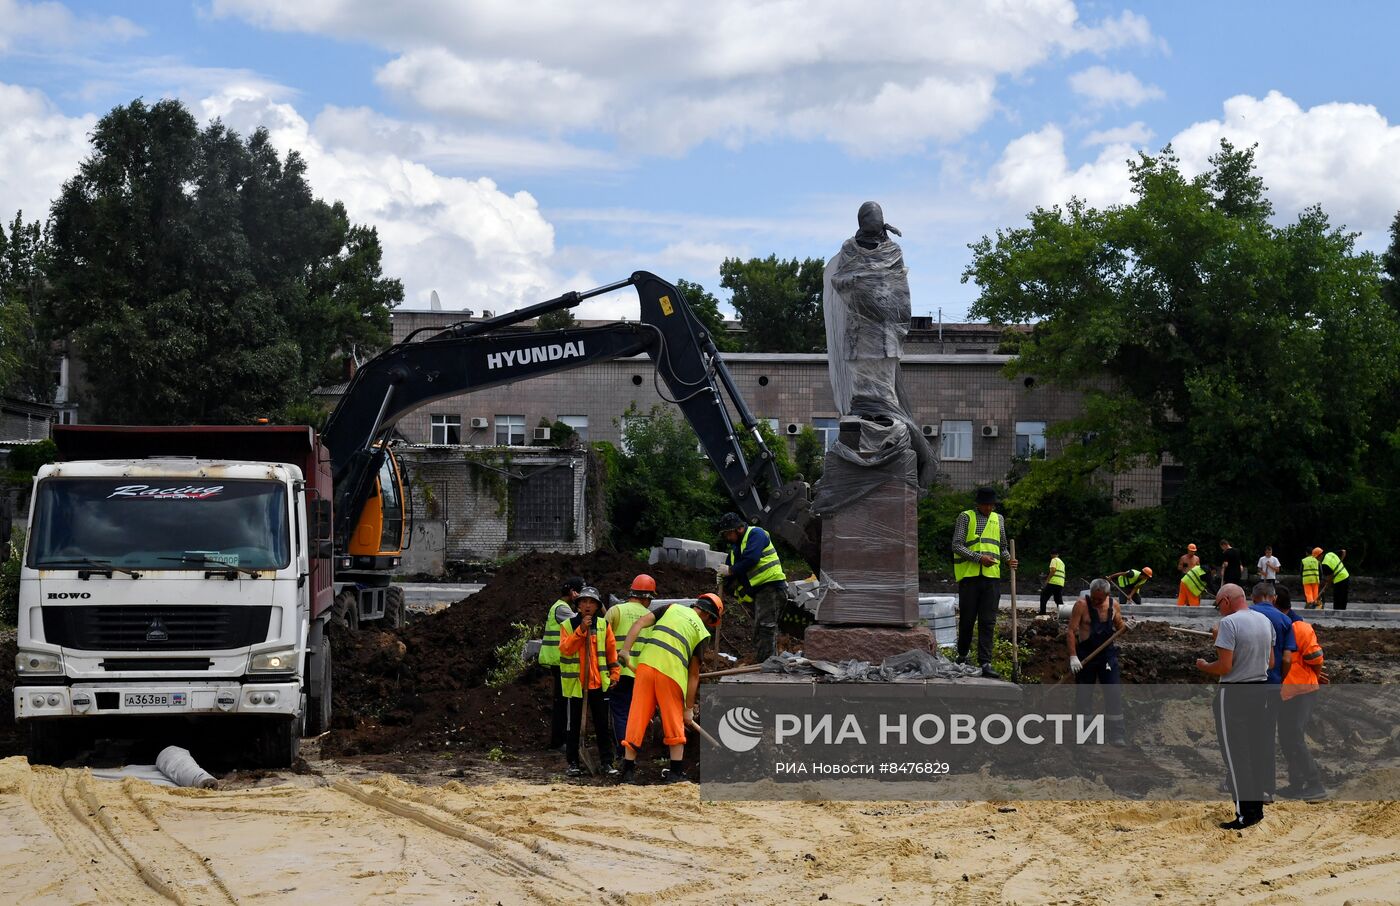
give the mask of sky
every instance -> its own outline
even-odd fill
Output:
[[[445,308],[501,311],[649,271],[702,284],[724,300],[718,270],[725,257],[829,258],[855,230],[858,205],[875,199],[902,235],[915,312],[962,321],[978,289],[962,280],[972,241],[1024,222],[1027,211],[1079,197],[1098,207],[1131,202],[1126,161],[1171,143],[1188,172],[1200,172],[1222,138],[1251,146],[1281,223],[1318,204],[1365,249],[1382,250],[1400,201],[1400,92],[1391,46],[1400,28],[1400,4],[1241,1],[1124,4],[1062,0],[916,0],[857,4],[812,0],[613,0],[603,5],[536,0],[128,0],[122,3],[0,0],[0,218],[39,219],[90,149],[87,136],[103,113],[136,99],[180,98],[203,122],[217,118],[243,134],[265,126],[279,149],[304,156],[313,190],[379,231],[386,273],[404,281],[406,308],[426,308],[435,289]],[[624,292],[589,300],[575,312],[585,318],[636,317],[636,297]]]

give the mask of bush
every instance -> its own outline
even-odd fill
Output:
[[[516,681],[526,672],[527,667],[523,654],[526,643],[540,634],[541,628],[527,623],[517,622],[511,625],[515,633],[509,640],[495,648],[493,654],[496,666],[488,671],[486,681],[488,687],[496,688],[508,685]]]
[[[15,472],[27,474],[32,477],[42,465],[54,462],[57,456],[56,444],[51,439],[45,439],[34,443],[19,445],[12,448],[9,454],[8,463],[9,468]]]
[[[19,583],[25,539],[25,532],[21,529],[15,529],[9,542],[6,559],[0,566],[0,624],[7,626],[15,626],[17,622],[19,595]]]

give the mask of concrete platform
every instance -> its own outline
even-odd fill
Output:
[[[897,697],[915,699],[949,699],[1000,701],[1015,701],[1021,698],[1021,687],[1009,682],[978,677],[966,677],[954,679],[931,678],[904,679],[890,682],[834,683],[818,682],[817,678],[784,674],[754,673],[721,678],[719,683],[777,698],[799,699],[816,697],[818,685],[827,690],[840,689],[845,697],[852,699]]]

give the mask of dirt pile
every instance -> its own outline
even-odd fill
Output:
[[[623,597],[639,571],[652,574],[663,597],[690,597],[715,589],[715,573],[667,564],[648,565],[628,555],[600,552],[586,556],[529,553],[499,569],[489,584],[472,596],[441,611],[419,618],[398,633],[384,631],[334,632],[334,729],[323,746],[328,755],[460,748],[541,748],[548,742],[550,703],[549,678],[535,667],[517,682],[494,688],[485,685],[488,671],[497,665],[495,651],[518,634],[514,624],[524,623],[539,630],[547,608],[566,578],[580,574],[604,596]]]

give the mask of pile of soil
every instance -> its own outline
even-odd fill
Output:
[[[660,597],[691,597],[715,589],[715,572],[667,564],[648,565],[628,555],[600,552],[582,556],[530,553],[498,569],[491,582],[475,594],[443,610],[417,619],[401,631],[334,631],[334,725],[322,748],[330,756],[463,748],[476,750],[544,748],[548,741],[551,694],[549,676],[536,666],[515,682],[495,688],[486,685],[487,672],[497,666],[495,650],[517,636],[516,623],[529,624],[537,637],[547,609],[568,576],[581,575],[607,599],[610,594],[623,599],[637,573],[645,572],[655,577]]]

